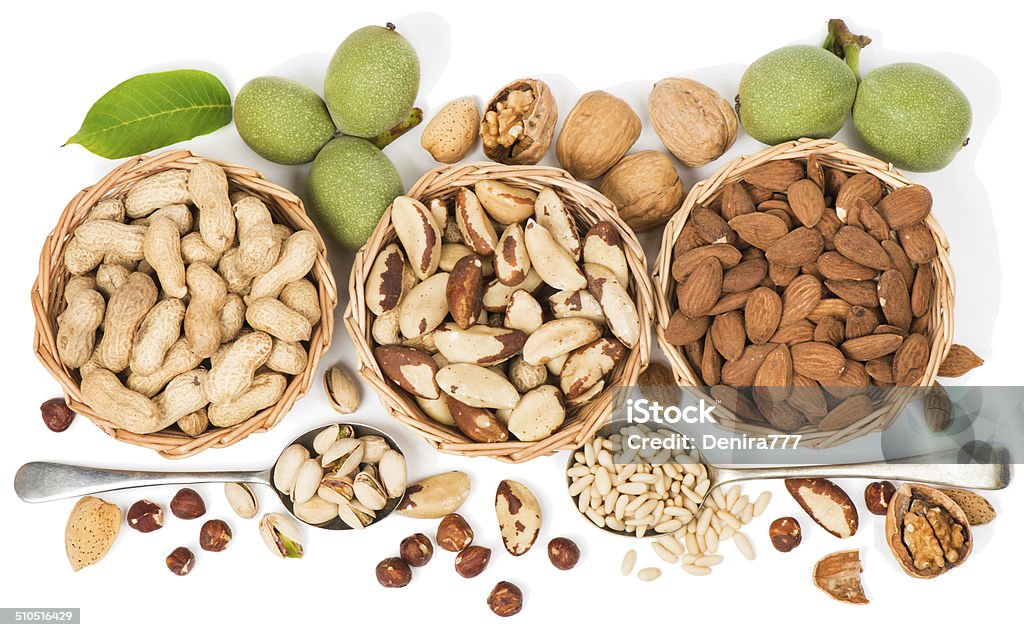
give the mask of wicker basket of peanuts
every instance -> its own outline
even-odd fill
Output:
[[[606,422],[617,387],[633,385],[649,359],[653,300],[642,247],[607,199],[555,167],[468,163],[431,170],[387,210],[368,243],[356,254],[350,281],[350,303],[343,317],[359,360],[361,374],[378,393],[388,411],[441,451],[518,462],[578,446]]]
[[[63,387],[68,405],[118,440],[154,449],[168,458],[188,457],[209,448],[230,446],[252,433],[271,429],[311,387],[320,357],[331,342],[337,293],[322,239],[306,215],[301,199],[248,168],[198,157],[187,151],[172,151],[155,156],[131,159],[79,194],[66,207],[44,245],[32,297],[36,321],[34,345],[38,358]]]

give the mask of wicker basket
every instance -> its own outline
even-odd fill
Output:
[[[373,316],[366,307],[364,296],[365,282],[377,253],[397,237],[390,220],[390,211],[386,212],[367,244],[355,256],[349,286],[350,301],[343,318],[352,339],[362,375],[379,395],[385,407],[394,418],[411,427],[433,446],[444,452],[467,456],[489,456],[503,461],[516,463],[579,446],[604,424],[613,407],[614,388],[633,384],[650,359],[653,301],[645,254],[633,232],[618,216],[612,203],[591,188],[576,181],[562,169],[538,166],[512,166],[482,162],[439,167],[425,174],[408,192],[409,196],[425,201],[438,197],[446,197],[460,187],[468,187],[483,179],[497,179],[514,186],[538,191],[544,187],[551,187],[560,195],[581,229],[585,230],[599,221],[610,221],[619,231],[632,277],[629,288],[638,309],[642,326],[639,343],[613,372],[603,391],[591,401],[568,415],[565,424],[548,438],[534,442],[477,443],[468,439],[456,429],[431,421],[409,395],[385,379],[372,353],[373,343],[370,331]]]
[[[699,388],[702,384],[699,374],[692,368],[680,349],[670,344],[665,337],[665,331],[677,304],[675,291],[676,283],[671,274],[673,247],[694,207],[711,202],[717,198],[725,185],[741,180],[748,170],[774,160],[805,159],[814,153],[822,165],[851,173],[870,172],[891,189],[898,189],[912,184],[906,178],[884,162],[848,148],[838,141],[803,139],[775,146],[753,155],[733,160],[707,179],[695,185],[689,193],[681,208],[666,225],[659,254],[652,275],[656,293],[656,336],[668,359],[678,383],[683,386]],[[930,215],[925,221],[937,246],[937,256],[930,264],[935,274],[935,283],[929,319],[930,358],[920,386],[929,386],[934,383],[939,367],[952,343],[955,284],[947,239],[935,218]],[[915,390],[910,387],[887,389],[884,398],[872,414],[840,430],[823,432],[808,424],[794,432],[802,435],[801,446],[819,448],[831,447],[888,427],[910,399]],[[719,404],[716,414],[728,429],[752,435],[766,435],[779,432],[765,426],[744,421]],[[702,392],[695,390],[698,396],[712,400]]]
[[[136,182],[150,175],[171,169],[188,169],[201,161],[213,161],[224,169],[233,187],[257,196],[267,204],[275,220],[297,230],[317,231],[306,214],[301,200],[291,192],[266,180],[259,172],[239,165],[204,159],[186,151],[170,151],[151,157],[140,156],[125,162],[94,185],[78,193],[65,208],[54,230],[48,235],[41,252],[38,276],[32,289],[31,297],[36,323],[33,346],[38,358],[63,388],[68,405],[75,411],[93,421],[107,434],[119,440],[152,449],[169,458],[186,458],[209,448],[229,446],[256,432],[264,432],[275,426],[312,385],[320,358],[331,342],[333,331],[333,311],[337,303],[337,288],[327,259],[326,248],[322,247],[311,272],[319,290],[321,318],[310,339],[307,366],[302,373],[291,378],[281,399],[273,406],[262,411],[240,424],[224,428],[211,428],[195,438],[173,429],[142,435],[115,428],[82,402],[78,373],[67,370],[58,357],[55,341],[56,318],[64,308],[63,289],[70,275],[64,267],[64,250],[74,231],[94,204],[104,197],[123,193]]]

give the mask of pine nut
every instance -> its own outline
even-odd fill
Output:
[[[629,495],[640,495],[647,492],[647,485],[639,482],[627,482],[616,487],[619,492]]]
[[[685,549],[673,535],[667,535],[659,539],[659,541],[664,547],[677,556],[681,556],[685,553]]]
[[[666,521],[658,524],[654,527],[656,532],[661,533],[671,533],[681,528],[683,523],[677,519]]]
[[[718,508],[726,508],[726,500],[725,496],[722,492],[721,488],[717,488],[710,492],[710,496],[715,503]]]
[[[738,531],[742,525],[740,521],[731,513],[725,510],[716,511],[716,515],[727,525]]]
[[[656,483],[658,480],[657,476],[650,474],[635,474],[630,477],[629,481],[637,483],[652,484]]]
[[[583,448],[585,457],[585,463],[589,466],[593,466],[596,462],[596,454],[592,442],[585,443]]]
[[[729,540],[733,537],[736,531],[731,527],[725,527],[719,535],[720,542]]]
[[[692,575],[699,576],[705,576],[710,574],[711,570],[709,567],[700,565],[693,564],[693,565],[688,564],[684,564],[681,569]]]
[[[624,482],[628,480],[637,470],[637,464],[627,464],[625,465],[621,465],[622,469],[618,473],[619,478]]]
[[[745,525],[750,523],[754,517],[752,504],[748,504],[740,515],[739,518],[741,522]]]
[[[685,538],[684,543],[688,553],[695,555],[700,553],[696,535],[691,534],[687,534]]]
[[[719,544],[719,537],[717,532],[713,529],[709,529],[704,537],[705,541],[705,545],[708,553],[713,553],[717,552]]]
[[[710,526],[711,516],[715,513],[709,509],[705,509],[701,513],[697,523],[696,532],[697,535],[703,535]]]
[[[630,549],[625,553],[620,567],[620,571],[623,576],[629,575],[633,570],[635,566],[637,558],[637,553],[635,549]]]
[[[761,515],[765,510],[770,502],[772,493],[768,491],[763,491],[755,501],[753,511],[754,517]]]
[[[730,489],[726,495],[726,502],[723,508],[727,509],[731,509],[733,505],[738,499],[740,495],[740,488],[737,484]]]
[[[594,524],[600,528],[603,528],[605,525],[604,517],[592,509],[588,509],[585,514]]]
[[[693,489],[702,498],[707,495],[707,492],[710,486],[710,482],[707,478],[702,478],[696,485]]]
[[[693,563],[698,566],[704,566],[709,567],[714,566],[719,564],[723,561],[724,557],[720,555],[708,555],[697,558]]]
[[[639,539],[645,535],[648,528],[647,525],[638,525],[635,530],[635,536]]]
[[[598,492],[602,496],[606,496],[611,490],[612,486],[609,474],[606,468],[602,466],[598,470],[594,478],[594,484]]]
[[[574,497],[578,495],[595,480],[592,475],[587,475],[573,481],[569,488],[569,494]]]
[[[743,556],[749,560],[755,560],[755,554],[754,549],[748,537],[744,533],[737,531],[734,536],[734,541]]]
[[[673,564],[678,561],[678,557],[675,555],[665,547],[659,543],[652,543],[652,548],[659,558],[668,563]]]
[[[567,472],[567,476],[573,478],[579,478],[590,474],[590,471],[588,467],[581,465],[577,465],[570,468]]]
[[[729,509],[730,513],[737,517],[739,517],[744,509],[745,509],[749,501],[747,496],[740,496],[736,501]]]
[[[648,582],[653,581],[660,577],[661,573],[661,569],[653,567],[650,567],[642,569],[638,572],[638,577],[641,581]]]
[[[621,532],[626,530],[626,527],[623,521],[614,517],[609,515],[604,518],[605,526],[610,529]]]
[[[695,554],[686,554],[681,557],[680,561],[684,565],[690,565],[694,564],[699,557]]]

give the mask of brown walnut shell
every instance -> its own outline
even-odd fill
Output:
[[[655,84],[648,101],[650,119],[658,136],[666,147],[680,162],[689,167],[699,167],[707,164],[724,154],[735,142],[738,129],[738,121],[732,106],[716,92],[703,84],[692,80],[677,78],[667,78]]]
[[[593,91],[583,95],[564,120],[556,143],[556,152],[559,163],[576,178],[583,180],[595,179],[604,174],[624,156],[640,136],[642,127],[641,120],[632,108],[623,100],[603,91]]]
[[[887,542],[896,560],[907,574],[920,578],[934,578],[963,563],[971,553],[973,540],[968,520],[962,509],[949,497],[937,489],[922,484],[903,483],[891,499],[887,513],[885,530]]]
[[[641,232],[665,223],[680,207],[686,195],[686,190],[671,159],[665,153],[649,150],[631,154],[625,157],[606,173],[598,186],[598,190],[614,203],[620,216],[635,232]]]
[[[550,146],[558,116],[556,103],[547,84],[539,80],[528,78],[514,81],[502,88],[488,101],[481,126],[484,153],[490,160],[509,165],[530,165],[537,164],[547,152]],[[533,100],[526,112],[521,116],[522,130],[511,145],[504,145],[490,139],[486,132],[489,123],[488,116],[515,91],[532,91]]]

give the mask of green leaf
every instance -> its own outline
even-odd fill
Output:
[[[217,77],[203,71],[183,69],[138,75],[119,84],[104,95],[90,108],[79,131],[66,142],[79,144],[96,154],[109,159],[123,158],[144,153],[214,131],[230,123],[232,116],[230,94]]]

